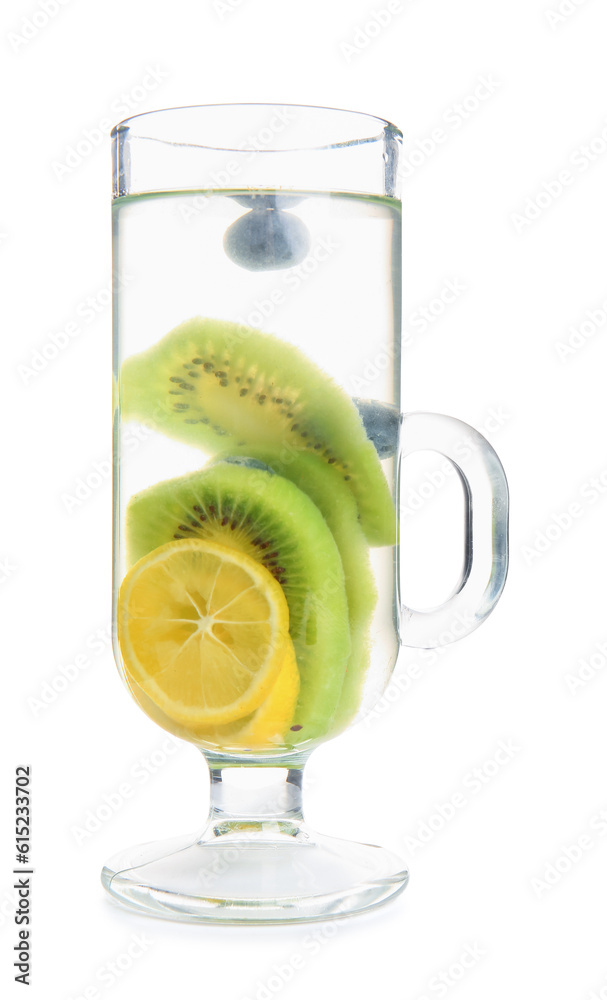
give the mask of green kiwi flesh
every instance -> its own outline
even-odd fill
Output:
[[[343,730],[356,715],[361,703],[363,685],[370,660],[370,627],[377,601],[377,592],[369,557],[369,548],[357,517],[357,507],[351,492],[338,474],[331,468],[317,462],[311,454],[293,453],[280,462],[269,452],[255,450],[254,455],[220,456],[221,461],[246,463],[253,468],[263,466],[288,479],[309,496],[322,514],[336,542],[343,565],[352,646],[338,707],[332,723],[333,732]]]
[[[196,317],[181,324],[147,350],[124,360],[121,372],[121,403],[124,419],[144,420],[163,433],[214,453],[243,445],[270,451],[277,457],[292,452],[314,455],[314,459],[337,472],[356,499],[361,526],[370,544],[387,546],[395,541],[395,512],[389,486],[375,448],[366,433],[361,416],[351,398],[298,348],[269,334],[236,323]]]
[[[201,537],[238,550],[258,560],[282,586],[289,608],[289,631],[294,644],[301,684],[300,694],[293,720],[293,744],[327,734],[338,705],[351,646],[348,624],[348,610],[343,569],[337,545],[320,511],[308,496],[287,479],[263,469],[218,462],[194,473],[163,482],[132,496],[126,511],[127,559],[131,564],[161,545],[174,539]]]

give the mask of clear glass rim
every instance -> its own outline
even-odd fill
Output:
[[[149,120],[175,112],[195,110],[225,108],[235,109],[272,108],[291,108],[313,112],[317,111],[349,116],[353,119],[364,119],[380,128],[372,134],[358,135],[347,140],[312,146],[308,145],[276,148],[268,147],[261,149],[246,149],[247,153],[265,154],[290,153],[301,151],[323,150],[337,148],[341,148],[373,142],[380,141],[386,131],[398,138],[402,139],[402,132],[398,127],[386,119],[363,112],[323,106],[275,102],[221,102],[217,103],[177,106],[139,113],[122,120],[111,129],[111,136],[113,140],[121,133],[133,128],[133,123],[143,120]],[[243,153],[243,148],[200,143],[179,142],[170,139],[142,134],[134,134],[133,138],[157,142],[163,142],[169,145],[214,150],[220,152]]]

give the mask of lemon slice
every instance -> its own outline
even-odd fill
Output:
[[[293,720],[300,688],[299,674],[293,644],[289,643],[284,662],[268,696],[254,712],[229,724],[202,727],[180,725],[159,708],[144,692],[131,676],[128,678],[130,690],[140,707],[158,724],[180,738],[199,744],[214,744],[216,748],[228,752],[235,749],[258,750],[295,743],[295,733],[290,734],[289,729]]]
[[[300,688],[299,672],[293,645],[290,641],[281,669],[269,695],[253,714],[228,725],[218,726],[196,734],[200,738],[208,742],[214,742],[220,747],[236,747],[248,749],[259,749],[265,747],[281,746],[289,742],[287,734],[294,715]]]
[[[118,636],[127,679],[132,679],[160,710],[185,727],[211,726],[235,721],[255,711],[269,695],[291,645],[288,606],[281,586],[259,562],[232,548],[199,539],[183,539],[163,545],[140,560],[127,573],[120,589],[118,608]]]
[[[238,742],[254,747],[270,744],[282,744],[286,742],[286,734],[294,714],[300,687],[299,673],[293,644],[289,643],[289,648],[282,667],[270,694],[250,719],[238,732]]]

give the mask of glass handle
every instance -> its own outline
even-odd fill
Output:
[[[439,606],[426,610],[416,610],[400,604],[400,640],[403,645],[420,648],[431,648],[445,645],[468,634],[481,624],[494,608],[504,587],[508,565],[508,485],[502,465],[494,449],[478,431],[458,419],[439,414],[416,412],[401,415],[398,457],[398,495],[400,499],[403,476],[403,460],[417,451],[435,451],[444,456],[453,464],[462,484],[465,502],[464,559],[461,576],[451,596]]]

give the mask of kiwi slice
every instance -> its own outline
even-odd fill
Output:
[[[292,724],[294,743],[326,735],[337,707],[350,652],[347,602],[343,569],[337,545],[319,510],[308,496],[287,479],[260,468],[218,462],[197,472],[157,484],[131,497],[126,512],[127,559],[132,564],[152,550],[173,539],[199,536],[242,551],[261,562],[282,586],[290,611],[289,631],[293,641],[301,682],[300,693]]]
[[[145,420],[164,433],[212,452],[248,445],[272,451],[277,457],[294,452],[311,453],[319,462],[334,469],[354,494],[363,531],[372,545],[392,545],[395,538],[395,512],[390,490],[376,450],[367,434],[361,417],[351,398],[335,382],[293,345],[255,329],[229,322],[197,317],[182,323],[152,347],[123,361],[121,376],[121,401],[124,419]]]
[[[350,628],[351,648],[339,702],[332,724],[332,731],[340,731],[350,723],[360,707],[363,685],[370,660],[370,626],[377,601],[377,592],[369,557],[369,548],[357,518],[357,507],[351,492],[338,474],[332,469],[316,461],[312,454],[294,453],[283,461],[277,461],[271,452],[256,451],[253,455],[220,456],[222,461],[245,465],[251,468],[268,467],[289,480],[308,495],[321,512],[336,542],[343,565]]]

